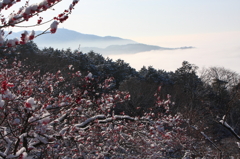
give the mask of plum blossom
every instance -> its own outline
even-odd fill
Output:
[[[34,98],[31,97],[27,99],[25,103],[25,107],[28,108],[34,108],[35,103]]]
[[[33,29],[29,36],[29,40],[33,40],[35,36],[35,31]]]
[[[60,24],[56,21],[52,22],[52,24],[50,26],[50,31],[52,34],[56,32],[58,24]]]
[[[90,71],[87,76],[86,77],[86,78],[91,79],[92,79],[93,75]]]

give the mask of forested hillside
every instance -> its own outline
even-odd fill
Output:
[[[24,87],[27,92],[27,87],[39,90],[28,95],[29,99],[38,94],[39,101],[43,99],[48,101],[38,92],[50,90],[46,95],[51,99],[46,105],[45,115],[51,113],[56,114],[55,122],[41,121],[54,127],[54,130],[61,130],[57,136],[59,141],[55,148],[50,148],[55,152],[60,151],[60,147],[65,144],[60,139],[69,140],[68,145],[74,147],[73,139],[70,137],[72,132],[76,133],[71,126],[65,129],[72,122],[77,128],[75,129],[82,132],[82,137],[77,138],[82,144],[82,152],[80,156],[95,156],[113,158],[132,156],[147,158],[160,156],[176,158],[183,157],[211,157],[218,156],[224,158],[231,156],[239,157],[239,149],[238,145],[240,138],[237,134],[240,134],[240,111],[239,107],[240,103],[240,84],[239,82],[240,76],[236,73],[223,67],[216,67],[206,68],[201,70],[196,66],[187,61],[183,61],[181,66],[172,72],[167,72],[163,70],[158,70],[150,66],[146,67],[144,66],[138,71],[133,68],[127,63],[120,59],[114,61],[99,54],[92,51],[87,53],[80,52],[77,50],[59,50],[51,48],[40,49],[32,41],[24,45],[20,45],[15,48],[9,48],[4,50],[0,50],[2,75],[3,73],[10,81],[15,79],[9,75],[14,74],[14,67],[16,73],[23,74],[27,72],[29,76],[33,76],[29,80],[36,84]],[[71,109],[77,112],[69,112],[64,108],[54,109],[51,107],[59,102],[70,103],[74,101]],[[106,141],[112,138],[106,136],[112,133],[118,138],[119,145],[117,146],[111,143],[111,149],[107,149],[108,144]],[[101,132],[101,125],[93,126],[98,120],[105,124],[111,121],[114,129],[110,131],[110,126]],[[49,137],[42,135],[47,141],[41,141],[32,145],[34,148],[51,141],[56,137],[56,133],[55,136]],[[143,152],[140,156],[136,155],[143,149],[145,140],[149,145],[149,149]],[[122,116],[120,121],[113,123],[111,117],[114,118],[113,112],[116,115]],[[85,129],[92,129],[89,138],[83,138]],[[1,113],[2,119],[0,119],[1,124],[6,124],[4,118],[7,118],[7,114]],[[141,118],[136,127],[130,123],[136,118]],[[161,144],[155,142],[157,129],[160,136]],[[98,103],[106,103],[114,100],[114,106],[105,105],[105,107]],[[31,104],[24,111],[29,115],[32,113]],[[95,131],[103,134],[92,141]],[[2,80],[2,90],[5,92],[10,85],[3,86],[5,80]],[[93,148],[97,144],[106,146],[101,149],[97,150]],[[8,101],[11,106],[11,97],[7,99],[2,94],[1,99]],[[24,84],[19,84],[20,78],[19,81],[13,81],[20,86],[12,89],[13,91]],[[139,140],[140,145],[134,145],[133,139]],[[84,117],[79,117],[81,110],[86,113]],[[7,107],[3,107],[0,101],[0,108],[7,111]],[[9,74],[4,74],[4,69],[9,69]],[[145,134],[140,130],[150,131],[150,134]],[[65,102],[64,94],[70,94]],[[21,123],[26,117],[18,117]],[[165,121],[160,130],[158,122],[161,123]],[[119,134],[116,132],[121,129],[125,133]],[[44,155],[49,156],[48,152],[44,152],[39,156]],[[93,120],[94,122],[88,127],[84,127]],[[54,81],[49,85],[45,82],[50,80]],[[83,148],[85,144],[89,144],[93,146]],[[78,119],[85,122],[80,126]],[[39,120],[36,114],[32,120]],[[57,125],[64,120],[65,125]],[[31,75],[29,73],[38,71],[38,73]],[[66,112],[57,115],[61,110]],[[74,117],[70,115],[79,112]],[[107,116],[99,116],[96,114],[103,114]],[[74,105],[81,104],[81,108]],[[57,87],[53,84],[58,81]],[[57,95],[59,99],[52,98]],[[101,136],[105,142],[100,141]],[[150,119],[157,122],[151,123]],[[59,94],[63,94],[60,100]],[[1,137],[7,134],[1,133]],[[40,88],[39,84],[45,85]],[[132,128],[125,128],[126,125]],[[80,80],[80,76],[85,78]],[[27,127],[23,130],[27,132]],[[132,130],[136,134],[131,134]],[[164,147],[160,151],[160,146]],[[17,148],[13,151],[17,153]],[[75,151],[80,151],[78,147]],[[61,80],[60,76],[65,79]],[[42,81],[46,77],[46,81]],[[50,87],[54,87],[52,91]],[[30,121],[30,117],[26,119]]]

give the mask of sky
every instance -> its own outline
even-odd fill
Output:
[[[163,69],[169,71],[181,67],[182,60],[189,60],[190,63],[194,63],[199,67],[222,66],[231,69],[240,73],[240,0],[203,0],[199,1],[187,0],[80,0],[73,11],[69,19],[64,23],[59,25],[60,28],[65,28],[77,31],[82,33],[103,36],[114,36],[133,40],[142,43],[164,47],[194,46],[196,49],[185,50],[163,51],[153,51],[129,55],[110,55],[109,57],[115,59],[120,58],[138,70],[144,65],[148,66],[150,65],[157,69]],[[45,21],[52,18],[69,6],[70,0],[64,0],[60,4],[54,7],[55,11],[50,11],[42,15]],[[44,30],[49,26],[41,26],[35,30]],[[14,28],[14,31],[22,30],[24,28]],[[30,3],[40,2],[38,0],[31,0]]]

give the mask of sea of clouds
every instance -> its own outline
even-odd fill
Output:
[[[162,69],[168,71],[174,71],[181,66],[182,61],[187,61],[198,66],[200,69],[204,67],[218,66],[227,68],[240,74],[240,32],[223,32],[221,33],[198,34],[190,35],[164,36],[160,37],[147,37],[132,39],[136,41],[147,44],[156,45],[164,47],[168,47],[173,48],[185,46],[191,46],[196,47],[192,49],[155,51],[144,52],[133,54],[109,55],[107,56],[115,60],[118,59],[122,59],[132,67],[139,71],[143,66],[152,66],[156,69]]]

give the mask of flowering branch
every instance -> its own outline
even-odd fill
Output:
[[[35,16],[39,16],[39,14],[50,9],[50,8],[63,1],[61,0],[41,0],[43,1],[37,4],[29,4],[27,0],[25,6],[21,7],[18,12],[12,12],[9,16],[9,18],[5,18],[3,15],[0,19],[0,29],[2,29],[10,27],[33,27],[45,24],[50,22],[53,21],[50,26],[47,30],[50,30],[50,33],[55,33],[60,22],[61,23],[62,23],[67,20],[69,16],[74,8],[74,6],[80,1],[78,0],[73,0],[68,9],[65,9],[63,13],[61,13],[57,16],[52,19],[42,23],[43,18],[41,17],[38,19],[37,24],[29,26],[20,26],[16,25],[27,21],[33,17]],[[4,32],[5,31],[1,30],[0,37],[0,45],[2,48],[13,47],[17,45],[24,44],[38,36],[42,35],[42,34],[46,33],[45,31],[39,35],[35,35],[35,33],[33,30],[30,34],[26,31],[22,34],[20,39],[17,38],[5,40],[4,36]],[[12,7],[16,2],[20,2],[20,0],[5,0],[2,2],[0,2],[0,12],[4,9],[8,9]],[[11,32],[7,33],[11,35]]]

